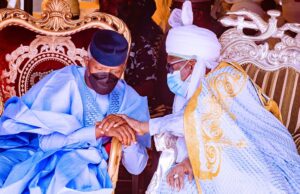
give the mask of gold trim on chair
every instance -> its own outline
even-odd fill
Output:
[[[267,71],[274,71],[284,67],[291,67],[300,73],[300,24],[294,23],[287,23],[280,27],[278,27],[277,21],[278,21],[277,17],[280,16],[280,12],[275,10],[271,10],[267,12],[270,17],[267,23],[261,17],[256,14],[246,10],[240,10],[233,12],[227,12],[227,16],[221,19],[220,22],[227,27],[232,27],[223,33],[219,39],[222,45],[221,59],[230,62],[236,62],[240,64],[251,63]],[[252,36],[244,33],[243,29],[250,29],[255,30],[259,33]],[[273,38],[281,40],[273,45],[269,40]],[[295,37],[291,36],[289,32],[296,33]]]
[[[223,17],[220,21],[225,27],[232,27],[224,32],[219,39],[222,45],[221,60],[238,63],[245,67],[247,74],[252,78],[255,83],[261,87],[263,92],[270,96],[270,99],[261,92],[260,98],[267,109],[277,117],[289,130],[295,140],[300,154],[300,118],[299,95],[300,59],[300,23],[286,23],[282,25],[278,25],[277,21],[281,13],[276,10],[268,10],[269,19],[266,21],[256,14],[246,10],[239,10],[234,12],[227,12],[227,16]],[[249,34],[249,29],[252,30],[252,35]],[[278,105],[272,99],[278,103]]]
[[[21,95],[25,94],[34,83],[35,77],[42,78],[46,74],[51,72],[38,73],[38,75],[34,75],[28,76],[30,71],[31,73],[34,68],[44,61],[53,60],[58,61],[66,66],[72,64],[80,65],[85,66],[84,57],[88,55],[87,51],[83,48],[76,48],[75,44],[71,41],[71,37],[67,37],[45,36],[37,35],[37,37],[31,42],[29,46],[22,45],[15,50],[11,53],[6,55],[6,60],[8,64],[9,69],[2,72],[1,79],[7,83],[10,83],[4,88],[2,88],[4,97],[9,98],[10,96],[18,94]],[[19,87],[15,89],[15,83]],[[17,74],[19,74],[19,78],[17,81]],[[25,60],[27,63],[23,64]]]
[[[72,15],[69,5],[65,1],[59,0],[53,0],[47,2],[40,19],[35,18],[26,12],[22,10],[16,9],[0,9],[0,30],[8,26],[14,25],[23,27],[37,33],[46,35],[57,36],[68,36],[83,30],[88,29],[94,28],[107,29],[114,30],[124,35],[128,42],[131,43],[131,38],[130,33],[126,25],[123,21],[116,17],[108,14],[97,12],[92,13],[87,15],[82,19],[76,20],[71,20]]]

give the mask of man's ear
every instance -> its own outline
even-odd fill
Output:
[[[126,69],[126,65],[127,67],[126,63],[125,63],[121,65],[121,72],[122,72],[119,78],[125,79],[124,78],[125,71]]]
[[[126,64],[122,64],[118,66],[119,70],[122,70],[120,71],[124,72],[126,68]]]
[[[193,66],[195,66],[196,62],[198,62],[194,59],[191,60]]]
[[[124,72],[126,70],[127,64],[128,63],[124,63],[122,66]]]
[[[189,64],[189,68],[192,72],[196,63],[196,60],[194,59],[192,59]]]

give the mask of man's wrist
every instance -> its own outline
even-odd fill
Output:
[[[149,122],[140,122],[140,128],[139,128],[143,133],[144,134],[149,133]]]
[[[98,126],[95,126],[95,133],[96,139],[97,139],[103,136],[104,135],[100,132],[103,132],[96,127]]]
[[[189,158],[187,157],[181,162],[184,163],[190,163]]]

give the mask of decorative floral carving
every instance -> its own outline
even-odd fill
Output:
[[[35,84],[36,82],[36,80],[40,80],[45,76],[52,72],[54,70],[49,70],[51,71],[43,72],[35,72],[31,74],[29,81],[29,83],[31,86]]]
[[[125,36],[130,46],[131,40],[130,33],[125,23],[116,17],[108,14],[96,12],[90,14],[79,20],[71,20],[72,16],[68,4],[62,0],[49,0],[44,5],[45,9],[40,19],[36,19],[24,11],[16,9],[0,9],[0,30],[8,26],[21,26],[40,35],[28,46],[21,46],[11,53],[6,55],[6,60],[9,64],[8,68],[2,72],[0,82],[0,116],[3,110],[3,100],[15,95],[22,95],[28,90],[33,83],[49,72],[39,72],[37,66],[44,61],[55,60],[64,65],[75,64],[79,64],[84,65],[83,57],[87,55],[87,51],[83,48],[76,48],[69,36],[86,29],[106,29],[116,31]],[[111,146],[110,159],[108,166],[108,171],[113,184],[113,188],[115,188],[118,175],[119,164],[121,157],[121,145],[119,141],[113,138]]]
[[[3,101],[2,93],[0,90],[0,115],[2,115],[3,111],[3,106],[4,108]]]
[[[6,59],[9,64],[9,69],[4,70],[2,73],[1,79],[5,81],[9,86],[11,83],[11,87],[2,88],[6,98],[12,93],[7,89],[17,90],[18,94],[22,95],[34,84],[33,77],[33,70],[41,63],[45,61],[51,61],[55,60],[65,65],[74,64],[81,65],[85,65],[83,57],[87,55],[87,51],[83,48],[76,48],[70,37],[43,36],[37,35],[36,39],[32,41],[29,46],[24,46],[22,45],[10,54],[6,54]],[[17,81],[18,88],[14,88],[14,86]]]
[[[7,54],[6,59],[9,63],[9,69],[4,70],[2,73],[1,78],[7,84],[3,89],[3,94],[4,98],[8,98],[13,94],[17,94],[22,95],[31,87],[30,76],[28,76],[39,63],[49,60],[56,60],[65,65],[72,64],[84,64],[83,57],[87,55],[87,52],[83,49],[77,49],[68,36],[84,30],[92,28],[109,29],[114,30],[124,35],[130,45],[131,39],[128,28],[121,20],[114,16],[108,14],[97,12],[92,13],[79,20],[71,20],[72,15],[70,7],[65,1],[57,0],[50,0],[43,4],[43,12],[40,19],[35,18],[23,11],[18,9],[0,9],[0,30],[10,25],[21,26],[39,34],[47,35],[45,36],[39,36],[28,46],[24,46],[22,45],[10,54]],[[16,84],[20,88],[14,88]]]
[[[36,32],[40,34],[58,36],[68,36],[75,33],[86,29],[95,28],[99,28],[115,30],[124,35],[130,44],[131,40],[129,31],[124,22],[114,16],[107,14],[99,12],[95,12],[85,16],[83,19],[75,20],[71,20],[72,14],[69,5],[65,1],[59,0],[50,0],[52,1],[47,1],[45,5],[43,5],[44,9],[40,19],[36,19],[29,14],[24,11],[17,9],[0,9],[0,30],[10,25],[14,25],[21,26],[30,30]]]
[[[47,3],[43,6],[45,11],[42,15],[42,18],[46,18],[47,19],[43,21],[45,22],[40,23],[40,27],[50,30],[52,30],[56,31],[68,29],[76,27],[76,22],[69,20],[72,18],[71,9],[69,5],[66,1],[56,0],[53,0],[49,1],[43,1]],[[56,11],[51,11],[51,10],[55,10]]]
[[[257,65],[259,67],[268,71],[273,71],[285,67],[292,67],[300,72],[300,24],[292,24],[288,23],[279,28],[277,26],[277,18],[281,12],[273,10],[267,12],[270,16],[268,23],[267,23],[257,15],[245,10],[240,10],[242,11],[228,12],[229,16],[219,20],[226,26],[231,26],[235,27],[226,31],[220,38],[221,43],[223,48],[221,58],[222,60],[238,62],[239,64],[250,63]],[[254,29],[259,31],[259,35],[252,36],[244,34],[243,29]],[[279,38],[281,41],[273,45],[266,40],[270,38]],[[297,34],[294,38],[286,32],[291,31]],[[232,16],[236,16],[237,18],[233,20]],[[245,21],[246,18],[252,21]]]
[[[2,88],[3,96],[1,96],[7,98],[12,96],[16,96],[16,91],[14,86],[10,86],[8,85],[4,87],[2,84]]]

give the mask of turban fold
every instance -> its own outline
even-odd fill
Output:
[[[214,61],[218,60],[220,53],[221,46],[215,33],[207,29],[203,28],[193,25],[193,14],[191,5],[191,1],[184,1],[182,10],[178,9],[174,9],[171,14],[169,21],[169,23],[172,27],[169,31],[166,41],[166,49],[168,54],[183,55],[193,57],[199,57],[205,60],[210,61]]]
[[[215,34],[211,31],[207,29],[198,27],[194,25],[189,25],[187,26],[179,26],[170,30],[167,37],[166,44],[166,49],[168,54],[172,55],[172,54],[181,56],[181,55],[185,56],[189,56],[192,58],[200,58],[204,60],[211,61],[217,61],[219,57],[221,47]]]
[[[169,30],[166,41],[166,50],[169,56],[170,55],[188,59],[194,59],[197,61],[192,73],[188,91],[187,96],[187,100],[191,97],[199,85],[201,78],[205,77],[206,68],[212,69],[217,66],[220,55],[221,46],[215,33],[207,29],[203,28],[193,25],[193,17],[192,6],[190,1],[185,1],[183,4],[182,9],[174,9],[171,14],[169,20],[169,24],[173,27]]]

